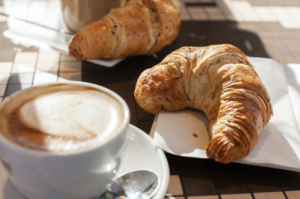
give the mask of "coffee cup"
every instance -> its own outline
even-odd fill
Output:
[[[67,82],[42,85],[36,86],[19,91],[6,98],[0,106],[0,158],[10,180],[25,197],[32,199],[87,199],[99,197],[104,192],[107,185],[115,176],[120,166],[128,140],[128,130],[130,114],[129,109],[125,101],[113,91],[97,85],[81,82]]]
[[[86,25],[93,21],[100,19],[107,15],[112,8],[120,7],[126,3],[126,0],[111,0],[107,1],[99,0],[60,0],[63,17],[64,25],[67,32],[71,33],[75,33],[77,32]]]

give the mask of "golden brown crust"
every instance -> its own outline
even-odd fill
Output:
[[[69,54],[79,60],[104,58],[111,59],[115,59],[144,54],[149,55],[156,53],[166,45],[170,44],[177,36],[180,26],[180,21],[179,14],[175,0],[131,0],[124,5],[124,7],[112,9],[110,13],[101,19],[91,23],[78,32],[69,43]]]
[[[140,106],[149,112],[155,114],[162,109],[170,111],[181,110],[187,108],[193,108],[203,111],[207,116],[210,122],[209,128],[212,138],[206,149],[207,156],[219,162],[228,163],[235,159],[241,158],[246,156],[252,151],[256,144],[263,128],[267,123],[273,113],[269,95],[255,70],[241,50],[231,45],[225,44],[223,45],[214,45],[206,47],[183,47],[170,54],[160,63],[152,68],[145,71],[141,74],[137,82],[134,94],[137,101]]]

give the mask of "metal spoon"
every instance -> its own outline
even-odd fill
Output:
[[[106,188],[106,192],[100,196],[100,199],[121,199],[125,198],[136,199],[148,199],[154,196],[154,195],[157,191],[159,187],[160,180],[157,174],[151,171],[147,170],[137,170],[124,174],[111,182]]]

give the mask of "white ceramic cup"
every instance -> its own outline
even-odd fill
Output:
[[[125,4],[126,0],[107,0],[109,1],[103,0],[60,0],[64,23],[66,31],[70,33],[75,33],[79,31],[79,30],[91,22],[102,18],[109,13],[111,9],[122,6]]]
[[[119,168],[127,144],[130,115],[129,109],[125,101],[118,95],[112,91],[103,87],[89,83],[79,82],[67,82],[67,84],[90,87],[104,92],[110,95],[118,101],[123,107],[124,118],[123,122],[117,132],[103,143],[90,148],[72,151],[73,152],[59,153],[47,152],[26,148],[11,142],[0,133],[0,155],[1,161],[11,181],[19,190],[23,195],[30,199],[89,199],[100,196],[104,191],[107,184],[113,179]],[[26,89],[15,93],[8,97],[4,101],[0,106],[0,112],[11,98],[15,98],[19,95],[26,94]],[[37,86],[46,88],[50,84]]]

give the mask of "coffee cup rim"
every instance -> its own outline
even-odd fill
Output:
[[[122,97],[121,98],[118,94],[111,90],[102,86],[91,83],[86,82],[74,81],[68,82],[59,82],[37,85],[33,86],[16,92],[5,98],[0,105],[0,112],[10,100],[15,98],[27,91],[36,87],[44,87],[54,85],[73,85],[84,86],[96,89],[102,91],[116,99],[121,105],[123,109],[124,117],[122,123],[113,134],[110,135],[103,141],[90,147],[84,148],[79,150],[75,150],[64,152],[57,152],[43,151],[29,148],[21,146],[11,141],[7,138],[0,132],[0,139],[4,141],[3,143],[7,144],[8,146],[17,151],[24,153],[28,153],[33,154],[37,156],[69,156],[81,154],[89,152],[104,146],[112,140],[119,135],[125,130],[127,130],[129,125],[130,119],[130,113],[129,108],[127,104]]]

